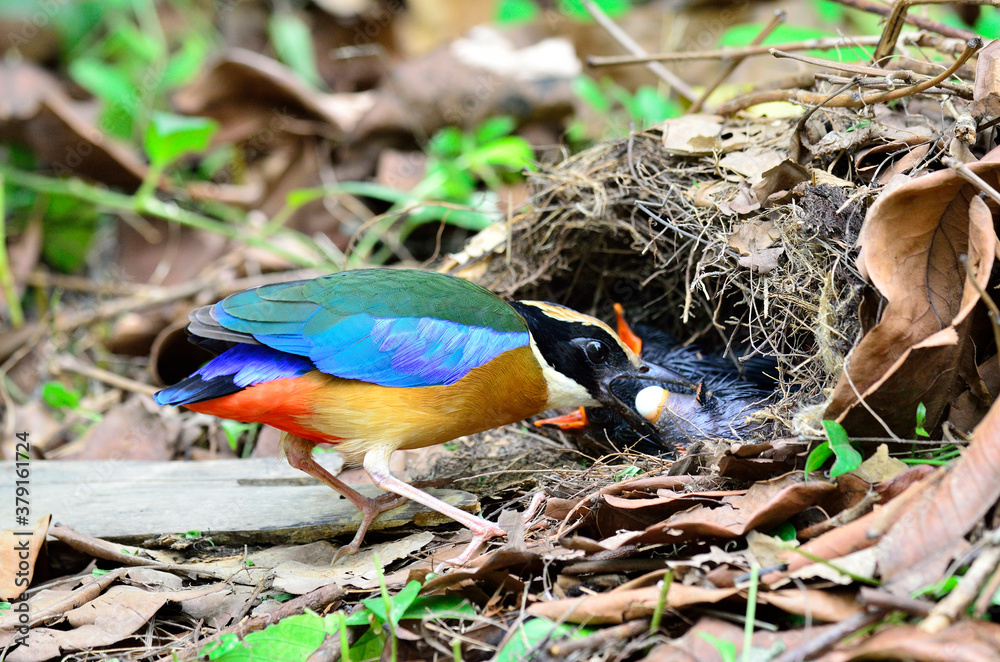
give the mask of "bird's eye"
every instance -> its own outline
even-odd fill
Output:
[[[601,364],[607,360],[609,353],[607,346],[603,343],[596,340],[592,340],[585,345],[585,349],[587,357],[590,361],[596,364]]]

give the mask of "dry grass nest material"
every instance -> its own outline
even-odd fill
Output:
[[[632,322],[646,322],[668,330],[679,340],[729,352],[737,362],[763,353],[777,358],[782,399],[768,412],[783,428],[803,428],[791,420],[803,406],[823,402],[859,332],[857,313],[862,281],[854,266],[854,246],[864,215],[864,190],[818,169],[807,170],[786,161],[794,120],[725,120],[718,137],[722,148],[695,154],[680,154],[665,147],[667,132],[659,128],[595,146],[532,176],[534,206],[513,220],[506,259],[494,260],[486,279],[491,286],[520,298],[546,297],[609,319],[611,301],[623,302]],[[786,171],[806,173],[803,180],[783,191]],[[762,186],[767,199],[757,204]]]

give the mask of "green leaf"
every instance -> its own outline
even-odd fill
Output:
[[[429,153],[444,158],[456,158],[461,155],[463,148],[463,134],[461,130],[456,127],[445,127],[437,132],[430,140],[427,149]]]
[[[562,624],[558,624],[543,618],[532,618],[524,623],[511,637],[503,649],[497,653],[491,662],[519,662],[525,659],[524,655],[538,644],[548,640],[555,641],[566,638],[579,639],[594,632],[595,628],[579,627],[572,627]]]
[[[633,98],[634,107],[636,115],[635,119],[639,121],[643,128],[658,124],[671,117],[679,117],[684,111],[675,103],[661,94],[657,89],[647,86],[642,86],[636,92]]]
[[[713,646],[723,662],[735,662],[737,652],[736,645],[732,642],[719,638],[707,632],[696,631],[695,634]]]
[[[537,4],[532,0],[499,0],[496,5],[494,20],[499,26],[512,26],[532,22],[540,16],[541,12]]]
[[[68,73],[75,82],[99,99],[110,105],[116,105],[129,110],[129,115],[134,115],[140,97],[137,89],[132,83],[120,70],[94,58],[81,57],[74,60],[69,64]]]
[[[223,662],[300,662],[316,651],[327,635],[336,633],[337,621],[334,614],[323,617],[311,612],[288,617],[262,631],[247,634],[242,643],[224,638],[215,645],[211,644],[201,650],[199,655],[208,655],[209,660]]]
[[[107,570],[96,568],[92,570],[92,577],[96,578],[107,574],[111,571]]]
[[[797,539],[797,532],[794,526],[789,522],[784,522],[773,529],[769,531],[769,535],[775,536],[784,541],[793,541]]]
[[[171,56],[164,70],[160,88],[169,90],[177,87],[191,79],[202,67],[211,49],[212,45],[206,37],[197,33],[192,33],[185,36],[180,49]]]
[[[519,136],[505,136],[483,145],[467,156],[471,168],[483,164],[508,168],[512,170],[519,170],[530,165],[534,159],[534,151],[530,143],[525,139]]]
[[[285,11],[273,14],[268,24],[269,38],[279,59],[290,67],[304,79],[317,88],[326,87],[317,68],[315,48],[311,32],[305,22],[297,15]]]
[[[617,473],[614,477],[614,482],[621,482],[628,479],[633,478],[641,473],[641,468],[635,465],[630,465],[630,466]]]
[[[476,611],[465,598],[455,595],[433,595],[431,596],[418,596],[408,608],[401,615],[400,620],[432,618],[451,619],[476,619]]]
[[[153,165],[162,167],[189,153],[203,152],[207,147],[218,128],[217,122],[206,118],[183,116],[154,111],[146,130],[145,148]]]
[[[42,385],[42,397],[46,404],[54,409],[68,409],[72,410],[79,407],[81,395],[77,392],[68,388],[59,382],[53,381],[48,381]]]
[[[830,471],[831,479],[855,470],[862,464],[863,458],[860,453],[851,444],[846,431],[840,423],[832,420],[823,420],[823,425],[828,437],[830,448],[836,457],[834,464]]]
[[[923,402],[919,402],[916,411],[916,420],[915,435],[927,438],[930,436],[924,427],[926,419],[926,407]]]
[[[574,19],[585,21],[591,21],[590,15],[585,9],[581,0],[558,0],[557,6],[561,12]],[[596,0],[596,4],[611,18],[619,17],[625,13],[630,9],[631,5],[630,0]]]
[[[45,262],[55,269],[63,273],[77,273],[84,269],[92,245],[100,223],[100,217],[95,207],[69,196],[53,194],[48,197],[48,205],[45,211],[43,227],[43,255]]]
[[[388,610],[382,597],[363,600],[362,603],[378,618],[383,622],[391,622],[394,627],[399,621],[416,599],[422,587],[419,581],[414,580],[410,582],[395,595],[390,597]]]
[[[825,441],[812,449],[807,457],[804,472],[805,479],[807,480],[809,475],[814,471],[820,469],[833,454],[829,442]]]
[[[379,660],[385,647],[385,643],[379,632],[373,629],[369,629],[351,646],[349,650],[351,662],[356,662],[370,660]]]
[[[240,439],[244,433],[252,431],[259,427],[259,423],[244,423],[228,419],[219,419],[220,426],[225,434],[231,450],[236,451]]]
[[[603,115],[610,111],[611,107],[611,102],[599,84],[587,75],[580,75],[573,79],[572,84],[572,89],[576,96],[598,113]]]
[[[517,122],[513,117],[501,115],[489,118],[485,120],[478,126],[474,132],[474,138],[477,144],[482,145],[502,137],[507,136],[512,133],[517,126]]]

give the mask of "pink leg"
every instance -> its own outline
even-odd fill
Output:
[[[312,455],[313,443],[294,435],[283,433],[282,441],[289,464],[321,481],[346,498],[362,512],[363,517],[355,536],[349,544],[341,547],[334,556],[331,565],[342,555],[353,555],[358,551],[369,528],[380,514],[397,507],[407,498],[403,495],[387,494],[374,498],[367,497],[332,475],[315,461]]]
[[[364,467],[375,484],[382,489],[410,499],[436,511],[456,521],[469,529],[473,533],[473,538],[466,550],[458,557],[448,562],[460,566],[465,565],[488,539],[507,535],[505,531],[498,526],[449,504],[393,476],[389,469],[389,457],[394,449],[390,448],[380,448],[368,452],[364,459]]]

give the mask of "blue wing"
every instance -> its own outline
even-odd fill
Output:
[[[314,280],[262,287],[232,295],[212,308],[211,317],[221,329],[217,336],[230,341],[257,342],[280,351],[309,358],[320,371],[342,378],[359,380],[385,386],[416,387],[454,384],[474,368],[484,365],[506,351],[529,345],[527,326],[514,309],[488,291],[460,279],[435,273],[393,270],[366,270],[340,273]],[[204,323],[191,328],[195,334],[211,334]]]

